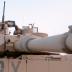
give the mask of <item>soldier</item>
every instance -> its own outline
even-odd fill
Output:
[[[14,35],[22,34],[22,30],[19,28],[18,27],[16,24],[15,27]]]

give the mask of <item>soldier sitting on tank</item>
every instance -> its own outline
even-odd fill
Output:
[[[19,28],[18,27],[16,24],[15,27],[14,35],[22,34],[22,30]]]

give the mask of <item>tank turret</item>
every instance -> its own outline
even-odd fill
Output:
[[[15,35],[11,35],[7,34],[2,36],[1,37],[1,41],[0,39],[1,43],[0,46],[2,44],[4,40],[3,41],[3,36],[5,37],[6,49],[6,50],[10,51],[14,51],[15,53],[15,51],[24,52],[62,52],[71,53],[72,51],[72,41],[71,36],[72,38],[72,33],[70,29],[69,32],[64,33],[64,34],[52,36],[51,37],[47,37],[48,35],[44,33],[35,32],[35,34],[32,30],[34,29],[28,27],[27,25],[27,30],[25,26],[25,29],[21,29],[22,33],[20,35],[20,33]],[[71,25],[70,28],[71,30]],[[27,31],[24,31],[25,30]]]

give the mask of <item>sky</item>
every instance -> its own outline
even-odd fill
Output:
[[[47,33],[49,36],[56,35],[64,33],[68,31],[68,26],[71,25],[72,25],[72,0],[4,0],[0,0],[0,21],[2,17],[3,3],[5,1],[6,1],[5,17],[5,20],[12,20],[16,21],[16,24],[20,27],[24,26],[25,25],[32,24],[30,23],[34,24],[34,25],[39,27],[39,32]]]

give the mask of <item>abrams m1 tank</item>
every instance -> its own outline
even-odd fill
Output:
[[[4,3],[3,14],[2,18],[2,22],[0,22],[0,52],[7,52],[5,51],[12,52],[29,52],[29,53],[33,52],[37,53],[35,52],[45,52],[43,53],[50,52],[59,52],[72,53],[72,26],[69,26],[69,31],[63,34],[54,36],[48,37],[48,35],[44,33],[39,33],[38,31],[38,27],[34,27],[34,24],[29,24],[29,26],[23,26],[23,27],[21,30],[15,23],[15,21],[9,21],[11,20],[5,21],[4,20],[5,5],[5,1]],[[13,35],[10,34],[9,28],[10,28],[13,27],[15,28],[15,32],[14,30]]]
[[[72,26],[69,26],[69,31],[63,34],[53,36],[49,37],[48,38],[48,34],[44,33],[42,33],[38,32],[38,27],[35,27],[34,24],[29,24],[28,26],[24,26],[21,28],[20,28],[16,25],[15,21],[9,21],[11,20],[5,21],[4,19],[5,5],[5,1],[4,3],[3,14],[2,18],[2,22],[0,22],[0,72],[72,72]],[[12,34],[10,30],[8,30],[12,27],[14,28],[14,32]],[[63,55],[60,54],[63,53]]]

